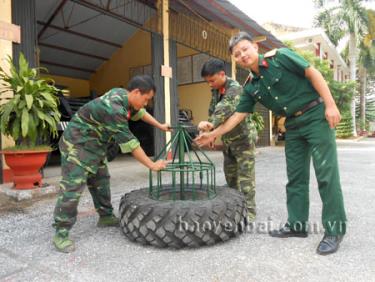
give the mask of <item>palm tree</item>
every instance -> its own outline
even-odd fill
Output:
[[[361,131],[365,131],[366,117],[366,92],[368,88],[367,85],[367,78],[369,77],[373,78],[375,75],[375,11],[371,10],[367,10],[368,18],[368,31],[362,42],[360,46],[360,63],[359,67],[360,85],[360,116],[359,114],[360,122],[360,127]]]
[[[340,39],[341,39],[348,35],[349,58],[350,70],[350,79],[356,82],[357,62],[359,54],[358,49],[359,45],[367,31],[367,10],[362,6],[363,0],[338,0],[336,5],[327,6],[326,0],[315,0],[317,7],[324,10],[316,17],[316,25],[324,28],[327,34],[333,43],[337,45]],[[355,98],[353,94],[353,98],[351,104],[351,111],[353,127],[353,136],[357,135],[356,131],[355,110]]]

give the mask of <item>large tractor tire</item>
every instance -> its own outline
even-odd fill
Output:
[[[233,189],[225,187],[217,187],[217,196],[212,199],[189,201],[176,200],[178,201],[157,200],[151,199],[148,193],[148,189],[135,190],[124,195],[121,200],[119,211],[121,220],[120,225],[123,232],[130,240],[146,245],[151,245],[162,248],[169,247],[178,249],[186,247],[197,247],[204,246],[226,241],[233,237],[237,236],[243,231],[246,220],[247,211],[245,201],[243,194]]]

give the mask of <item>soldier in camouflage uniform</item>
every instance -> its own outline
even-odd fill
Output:
[[[106,158],[106,148],[110,140],[114,139],[119,145],[123,153],[131,152],[134,157],[144,165],[153,170],[159,170],[166,167],[166,162],[162,160],[155,162],[148,158],[141,147],[139,142],[129,129],[128,120],[142,120],[166,132],[169,128],[168,124],[161,124],[145,111],[144,107],[153,98],[155,91],[154,83],[149,76],[136,76],[129,81],[128,89],[114,88],[102,96],[84,105],[72,118],[59,143],[61,155],[62,177],[60,184],[60,192],[58,196],[54,214],[56,233],[53,238],[53,242],[57,250],[63,252],[70,252],[75,249],[73,241],[68,238],[69,231],[76,221],[78,203],[86,184],[92,196],[95,208],[99,215],[98,227],[118,226],[119,222],[118,218],[114,216],[111,201],[109,176]]]
[[[244,121],[228,133],[222,136],[224,161],[224,171],[227,183],[229,187],[234,188],[242,192],[247,197],[248,219],[250,222],[255,220],[256,213],[255,194],[255,143],[257,136],[257,132],[254,124],[250,118]],[[234,113],[242,92],[242,88],[237,81],[233,80],[225,75],[224,64],[221,60],[215,59],[211,59],[204,64],[202,68],[201,75],[207,82],[212,89],[212,97],[209,108],[209,117],[208,121],[203,121],[199,123],[198,127],[200,131],[207,131],[217,127],[223,123]]]

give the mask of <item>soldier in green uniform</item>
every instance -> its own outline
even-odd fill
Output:
[[[129,129],[128,121],[140,119],[164,131],[170,130],[168,124],[161,124],[143,109],[155,94],[155,86],[150,76],[135,76],[130,80],[127,90],[120,88],[114,88],[102,96],[91,101],[79,109],[69,123],[59,143],[61,155],[62,179],[60,183],[60,192],[58,196],[54,214],[56,233],[53,238],[53,242],[57,250],[63,252],[72,252],[75,248],[74,243],[69,237],[69,231],[76,221],[78,203],[86,184],[93,199],[94,205],[99,215],[98,227],[118,226],[119,222],[118,218],[114,216],[111,201],[109,176],[106,158],[106,148],[110,140],[114,139],[119,145],[123,153],[131,152],[134,158],[150,169],[157,170],[164,169],[167,163],[163,160],[153,162],[144,152],[139,142]]]
[[[271,51],[263,55],[258,54],[258,46],[247,33],[241,32],[230,39],[230,50],[237,63],[250,69],[253,77],[246,84],[235,114],[222,125],[212,132],[204,134],[196,140],[199,145],[207,144],[217,137],[229,131],[244,119],[249,113],[253,112],[256,102],[260,102],[276,114],[286,116],[286,137],[285,148],[287,167],[288,182],[286,187],[288,218],[287,224],[279,230],[270,231],[271,236],[280,238],[295,237],[307,237],[308,233],[309,199],[309,182],[310,162],[312,158],[323,206],[322,217],[325,234],[318,246],[317,252],[322,255],[330,254],[336,252],[346,231],[346,217],[339,175],[334,127],[339,123],[341,117],[326,82],[320,73],[304,59],[287,48],[283,48]]]
[[[224,171],[226,180],[229,187],[234,188],[243,193],[247,199],[248,217],[248,222],[254,222],[256,215],[255,192],[255,143],[257,136],[257,132],[254,124],[250,116],[229,132],[222,136],[224,161]],[[201,75],[206,81],[212,89],[212,96],[208,112],[209,116],[208,121],[203,121],[199,123],[198,127],[200,131],[208,131],[214,129],[226,121],[235,111],[243,90],[238,82],[226,76],[223,61],[216,59],[211,59],[202,66]]]

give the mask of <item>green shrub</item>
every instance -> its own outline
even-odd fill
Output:
[[[5,72],[1,67],[0,72],[1,88],[0,94],[8,92],[13,92],[13,97],[8,100],[5,104],[0,105],[0,116],[1,132],[5,135],[13,138],[17,145],[28,146],[34,146],[37,144],[49,144],[50,137],[57,137],[57,125],[60,119],[60,113],[58,107],[58,97],[55,95],[58,91],[52,80],[47,80],[39,78],[39,68],[30,68],[22,52],[19,58],[19,63],[18,67],[14,66],[12,59],[8,56],[8,62],[10,66],[10,73]]]

